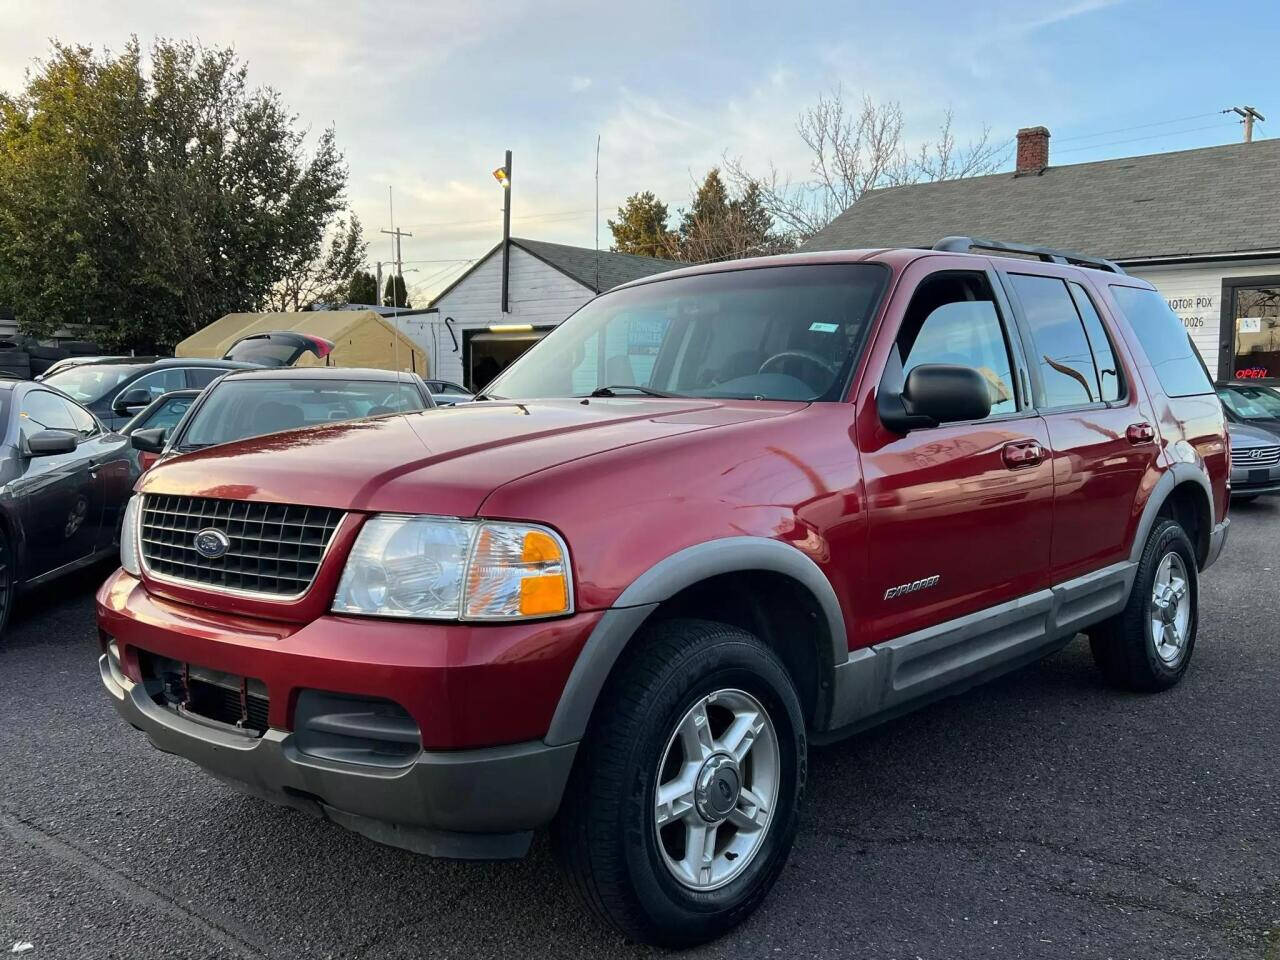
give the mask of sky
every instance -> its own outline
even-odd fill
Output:
[[[1273,0],[1202,2],[1142,0],[920,2],[693,0],[616,4],[520,0],[491,3],[315,0],[192,2],[188,0],[0,0],[0,90],[14,90],[53,40],[119,50],[132,34],[145,43],[167,36],[234,48],[247,63],[252,84],[274,87],[312,135],[333,126],[349,167],[348,201],[367,231],[370,261],[393,259],[392,240],[379,231],[395,225],[414,234],[402,242],[409,293],[420,305],[501,239],[502,191],[491,174],[513,150],[513,235],[592,247],[596,237],[596,144],[599,137],[599,238],[608,248],[608,220],[630,193],[651,189],[674,210],[687,204],[694,181],[727,155],[763,172],[771,163],[799,180],[808,177],[809,157],[795,130],[796,117],[826,91],[901,103],[909,144],[930,139],[949,108],[961,143],[990,128],[992,139],[1004,143],[1022,126],[1042,124],[1051,129],[1050,164],[1073,163],[1235,142],[1242,130],[1224,108],[1249,103],[1271,119],[1254,136],[1280,135],[1280,87],[1271,39],[1280,25],[1280,5]]]

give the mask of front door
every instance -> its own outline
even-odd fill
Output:
[[[1143,475],[1154,467],[1158,452],[1156,417],[1134,385],[1133,364],[1124,362],[1119,338],[1108,334],[1095,298],[1069,270],[1060,277],[1009,272],[1003,273],[1021,313],[1034,395],[1048,427],[1053,459],[1055,494],[1051,578],[1056,584],[1128,559],[1130,541],[1140,519],[1137,498]]]
[[[886,429],[873,408],[859,415],[859,442],[869,518],[869,579],[864,595],[867,643],[883,642],[1024,597],[1046,587],[1052,518],[1052,481],[1047,428],[1032,410],[1021,382],[1021,354],[1009,325],[1007,306],[989,270],[973,271],[973,258],[930,258],[906,270],[886,319],[902,318],[886,360],[878,348],[872,359],[883,364],[879,390],[898,390],[909,370],[922,363],[965,365],[977,369],[989,382],[993,403],[987,419],[895,434]]]
[[[27,580],[93,554],[98,545],[103,504],[101,479],[94,470],[90,450],[82,443],[69,453],[22,458],[22,473],[10,485],[20,505],[25,533],[27,562],[23,574]],[[46,429],[62,430],[76,434],[78,429],[66,399],[47,391],[36,389],[27,392],[20,402],[20,430],[24,438]]]

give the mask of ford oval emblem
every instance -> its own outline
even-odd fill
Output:
[[[207,559],[216,559],[225,555],[230,547],[230,539],[223,531],[215,528],[205,528],[195,534],[193,545],[196,552],[201,556]]]

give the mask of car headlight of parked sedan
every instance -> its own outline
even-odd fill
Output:
[[[337,613],[423,619],[512,620],[571,614],[573,602],[568,550],[560,536],[548,528],[534,524],[465,520],[426,516],[382,514],[366,521],[348,558],[331,608]]]

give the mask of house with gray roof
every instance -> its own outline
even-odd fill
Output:
[[[432,375],[480,389],[521,353],[594,296],[623,283],[683,266],[673,261],[514,237],[509,240],[507,301],[505,313],[502,304],[503,243],[499,243],[432,300],[427,314],[403,319],[405,331],[435,359]]]
[[[820,250],[897,246],[928,247],[950,234],[1048,246],[1112,259],[1130,273],[1153,282],[1181,318],[1211,370],[1223,378],[1237,376],[1280,380],[1275,358],[1280,355],[1280,139],[1252,142],[1079,164],[1051,165],[1048,129],[1035,127],[1019,131],[1016,169],[1012,172],[965,179],[903,186],[868,192],[801,249]]]

